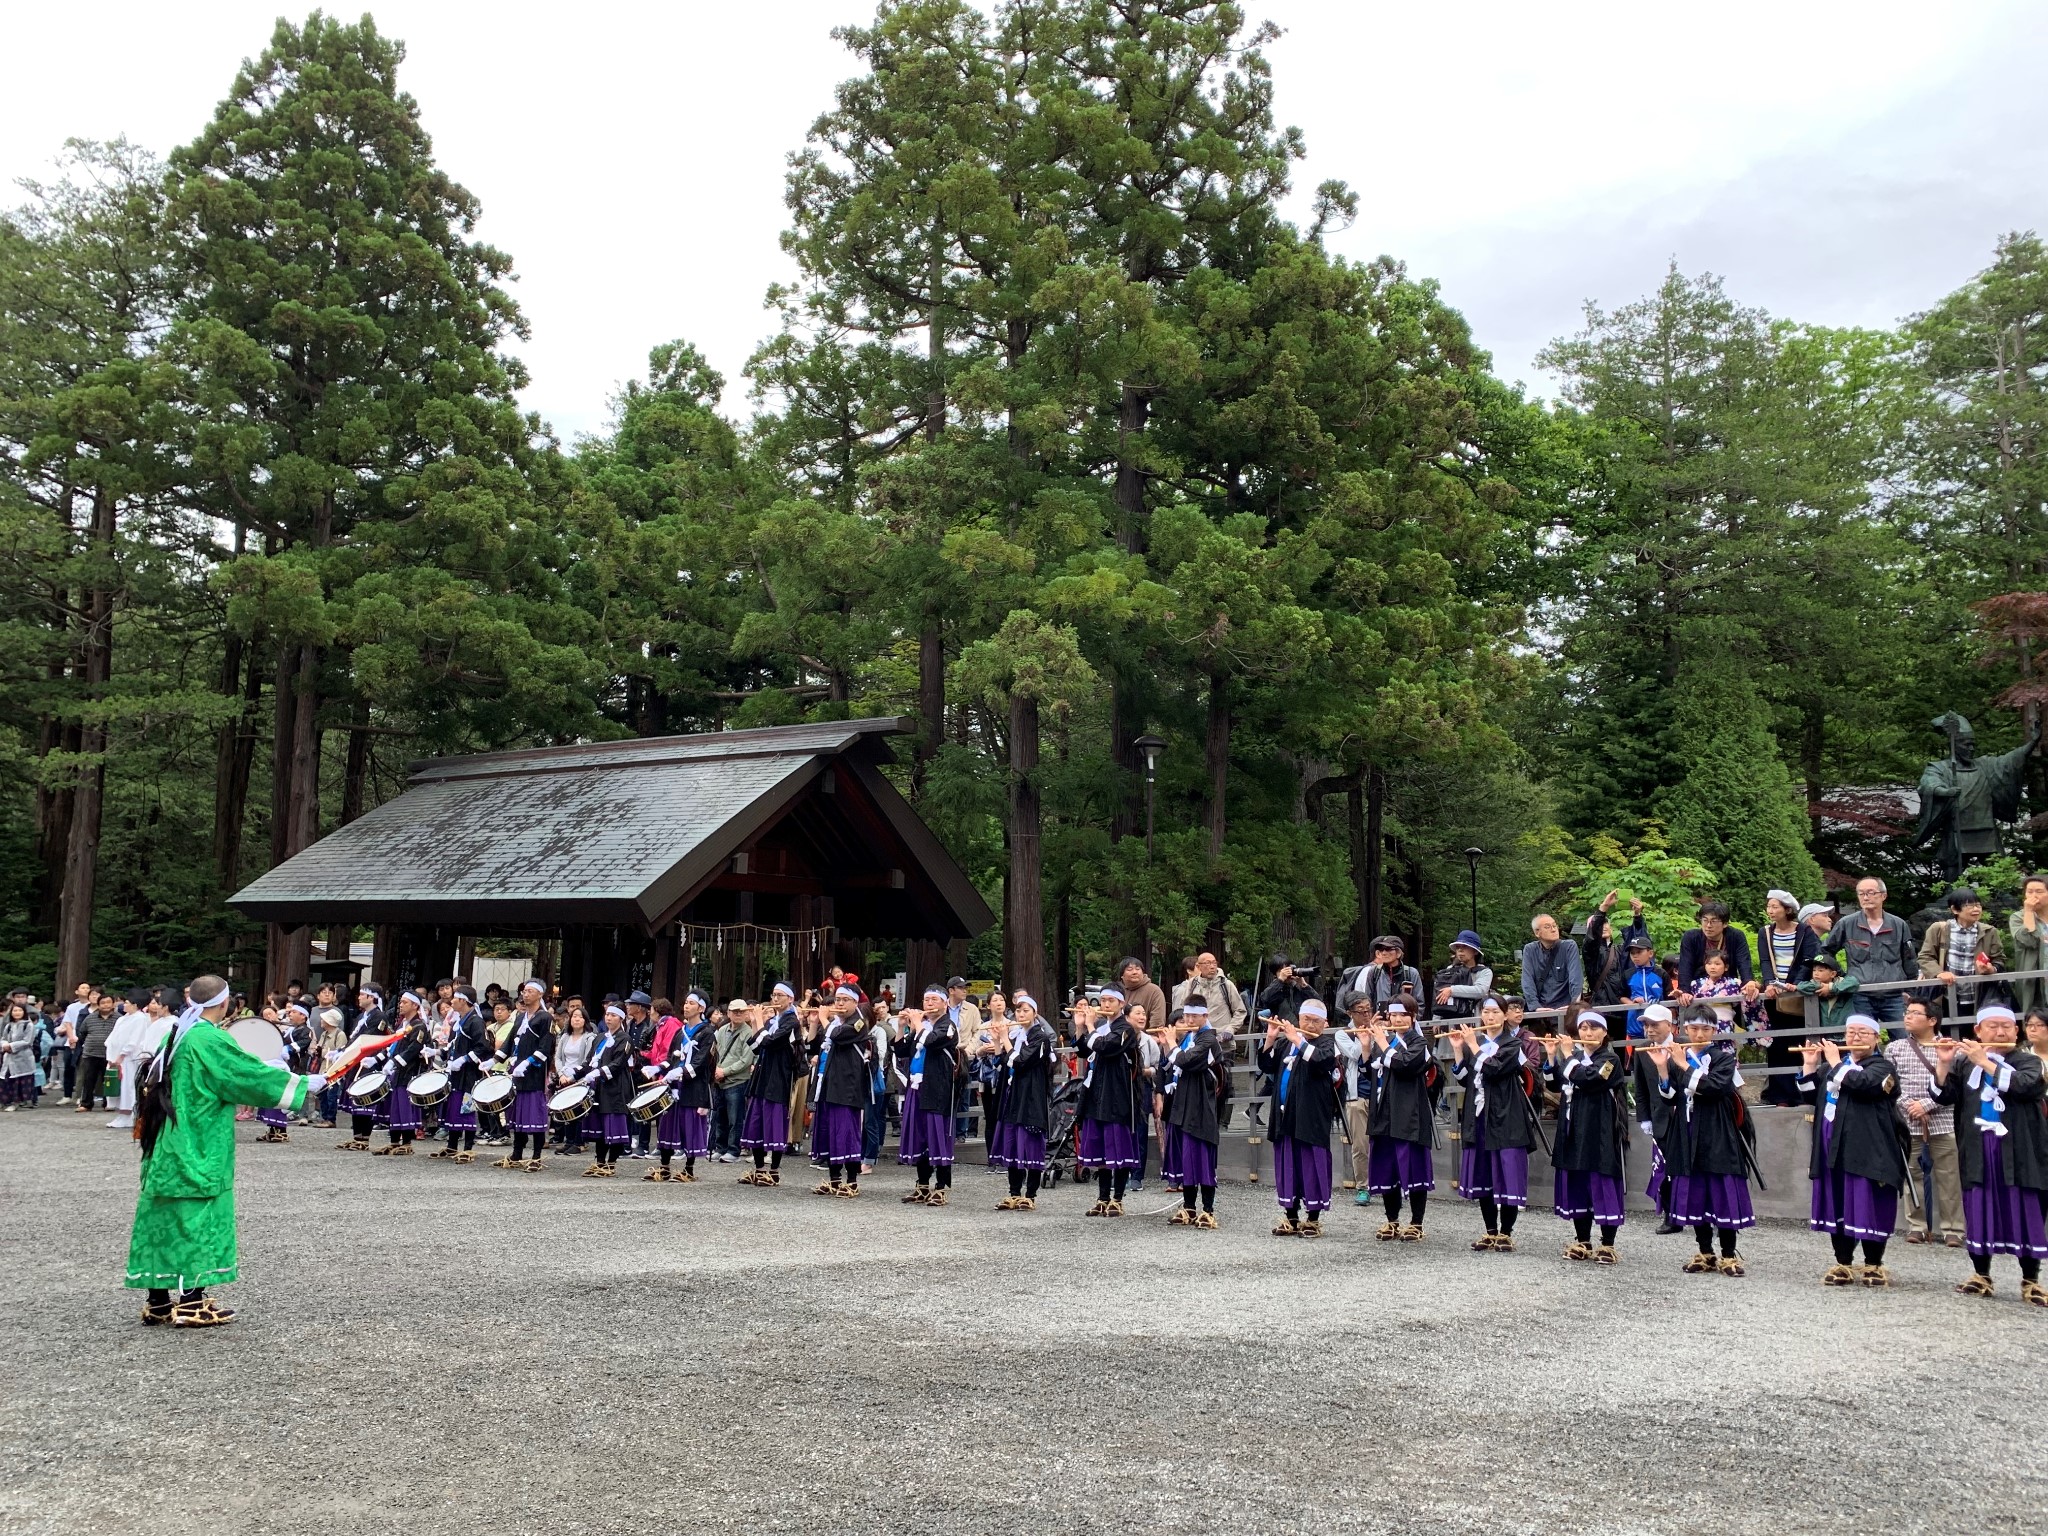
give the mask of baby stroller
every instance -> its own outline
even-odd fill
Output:
[[[1045,1183],[1047,1187],[1055,1187],[1062,1178],[1076,1178],[1076,1164],[1079,1108],[1082,1086],[1080,1079],[1075,1077],[1057,1087],[1050,1100]]]

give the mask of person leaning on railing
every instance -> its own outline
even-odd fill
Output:
[[[1884,910],[1888,891],[1884,881],[1869,875],[1856,883],[1858,911],[1839,920],[1822,941],[1821,950],[1844,957],[1847,973],[1865,988],[1875,983],[1912,980],[1919,977],[1918,952],[1910,928],[1902,919]],[[1865,1009],[1881,1023],[1898,1024],[1903,1014],[1904,992],[1895,990],[1867,996]]]
[[[2003,954],[1998,929],[1982,921],[1982,900],[1972,887],[1957,886],[1946,899],[1952,918],[1929,923],[1918,952],[1919,976],[1952,986],[1955,1008],[1959,1014],[1974,1014],[1979,1003],[1980,980],[2002,971]],[[2003,988],[1984,987],[1986,993],[1995,993]],[[1993,995],[1986,1000],[1999,1001],[2003,998]]]

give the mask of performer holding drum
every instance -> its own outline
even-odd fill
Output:
[[[413,1078],[423,1070],[428,1043],[428,1026],[422,998],[414,991],[406,991],[399,997],[397,1025],[403,1032],[400,1038],[369,1059],[370,1064],[386,1073],[389,1144],[374,1150],[373,1156],[412,1156],[423,1113],[407,1091]]]
[[[530,979],[520,988],[520,1000],[507,1041],[497,1058],[506,1065],[511,1083],[511,1153],[492,1165],[501,1168],[523,1167],[530,1172],[540,1172],[550,1123],[546,1077],[553,1049],[553,1019],[543,1006],[545,987],[539,979]],[[524,1155],[528,1139],[533,1145],[530,1160]]]
[[[656,1115],[656,1141],[661,1163],[644,1177],[653,1182],[696,1182],[695,1160],[709,1153],[714,1060],[712,1033],[704,1017],[705,1000],[694,992],[684,999],[682,1020],[666,1019],[662,1023],[679,1025],[668,1037],[662,1056],[664,1067],[660,1082],[637,1097],[631,1113],[641,1118],[651,1107]],[[672,1172],[672,1159],[678,1150],[685,1156],[682,1172]],[[744,1010],[744,1001],[735,999],[731,1011]]]
[[[441,1081],[428,1086],[423,1078],[415,1080],[411,1092],[416,1103],[425,1103],[427,1092],[435,1095],[433,1101],[442,1105],[442,1124],[447,1136],[444,1149],[431,1155],[465,1164],[473,1162],[477,1128],[477,1111],[471,1095],[485,1065],[494,1054],[488,1027],[476,1004],[475,990],[466,984],[454,988],[447,1012],[449,1031],[442,1072],[435,1074]]]

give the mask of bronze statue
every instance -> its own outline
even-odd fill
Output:
[[[1916,847],[1939,835],[1939,865],[1947,882],[1956,883],[1967,868],[1987,862],[2000,852],[1999,822],[2012,820],[2017,814],[2027,759],[2040,742],[2038,724],[2020,746],[1994,757],[1976,758],[1972,728],[1967,720],[1951,711],[1932,721],[1934,727],[1947,733],[1950,745],[1949,757],[1926,766],[1919,783],[1920,820],[1911,845]]]

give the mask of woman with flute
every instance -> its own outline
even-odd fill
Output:
[[[1795,1089],[1813,1109],[1810,1161],[1812,1230],[1829,1234],[1836,1262],[1823,1273],[1823,1285],[1885,1287],[1891,1283],[1883,1262],[1887,1242],[1896,1225],[1898,1194],[1908,1173],[1894,1122],[1900,1087],[1896,1068],[1877,1048],[1879,1030],[1875,1019],[1860,1013],[1848,1018],[1840,1046],[1830,1036],[1801,1043],[1802,1068]],[[1859,1275],[1852,1263],[1860,1240],[1865,1262]]]
[[[1372,1095],[1368,1117],[1368,1192],[1383,1197],[1386,1219],[1375,1235],[1382,1241],[1421,1241],[1429,1192],[1434,1189],[1434,1148],[1437,1102],[1443,1080],[1430,1039],[1420,1021],[1411,1019],[1406,1004],[1396,1001],[1372,1018],[1360,1073],[1360,1090]],[[1399,1221],[1404,1195],[1408,1203],[1410,1220],[1405,1226]]]
[[[1694,1230],[1699,1250],[1683,1267],[1684,1273],[1715,1273],[1738,1278],[1747,1273],[1737,1252],[1738,1232],[1756,1222],[1748,1183],[1749,1155],[1746,1148],[1740,1074],[1732,1035],[1709,1005],[1694,1003],[1683,1008],[1686,1041],[1650,1048],[1658,1073],[1657,1092],[1672,1110],[1661,1145],[1669,1178],[1669,1219]]]
[[[1618,1262],[1615,1240],[1624,1221],[1623,1128],[1627,1079],[1618,1056],[1608,1041],[1609,1025],[1604,1015],[1590,1007],[1578,1012],[1573,1033],[1545,1038],[1547,1076],[1560,1098],[1553,1158],[1555,1215],[1573,1223],[1574,1237],[1562,1253],[1566,1260],[1612,1265]],[[1600,1240],[1597,1248],[1590,1242],[1597,1222]]]
[[[1503,1001],[1491,995],[1481,1004],[1476,1032],[1470,1025],[1450,1032],[1454,1054],[1451,1075],[1466,1089],[1460,1117],[1462,1146],[1458,1192],[1462,1198],[1478,1202],[1486,1233],[1470,1245],[1475,1251],[1514,1252],[1513,1230],[1520,1210],[1527,1203],[1529,1154],[1534,1145],[1536,1113],[1541,1101],[1541,1083],[1525,1062],[1520,1029],[1509,1026]]]

